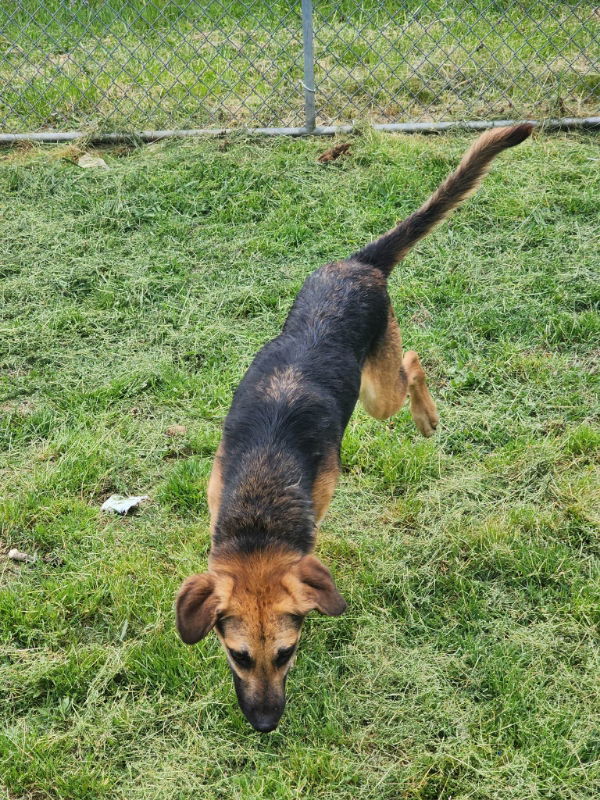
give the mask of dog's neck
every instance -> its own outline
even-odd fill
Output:
[[[222,549],[250,552],[275,546],[288,547],[304,555],[313,549],[315,522],[311,497],[302,484],[299,466],[289,458],[274,457],[263,453],[257,453],[234,474],[232,480],[225,485],[221,509],[213,535],[213,549],[217,552]]]

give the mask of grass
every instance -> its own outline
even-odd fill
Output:
[[[106,2],[66,3],[62,0],[19,0],[0,9],[0,80],[4,84],[0,123],[5,131],[83,129],[90,132],[234,125],[303,125],[302,54],[300,3],[185,2],[133,0],[115,5]],[[600,76],[594,57],[599,16],[594,2],[510,3],[481,0],[430,0],[424,5],[413,0],[400,4],[392,0],[346,0],[334,3],[322,0],[315,4],[315,70],[319,124],[335,124],[367,119],[378,122],[598,115]]]
[[[4,800],[139,800],[287,800],[307,796],[324,800],[591,800],[600,793],[599,484],[598,143],[592,135],[541,136],[501,156],[479,194],[444,227],[419,245],[390,281],[406,345],[421,352],[443,420],[434,440],[419,439],[406,410],[386,426],[357,409],[343,443],[344,474],[319,538],[318,550],[350,604],[342,618],[310,617],[289,689],[289,707],[278,731],[264,738],[252,732],[237,707],[225,662],[213,637],[193,649],[181,644],[174,629],[173,596],[182,578],[205,567],[209,543],[205,485],[232,391],[258,347],[277,332],[306,274],[327,260],[345,255],[415,207],[454,165],[470,138],[374,135],[353,138],[351,156],[326,166],[315,163],[324,140],[255,140],[239,137],[103,151],[109,170],[79,169],[76,147],[4,150],[0,165],[0,295],[0,797]],[[149,493],[152,501],[124,520],[99,513],[101,502],[111,493]],[[5,558],[11,546],[38,556],[34,564],[19,564]],[[186,426],[185,435],[165,435],[173,424]]]

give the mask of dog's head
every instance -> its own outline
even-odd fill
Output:
[[[178,594],[176,604],[178,630],[183,641],[189,644],[197,643],[214,627],[218,637],[225,650],[233,678],[239,704],[245,716],[256,730],[266,732],[273,730],[279,722],[285,706],[285,685],[288,672],[294,660],[304,618],[313,609],[335,617],[345,610],[346,604],[337,589],[329,572],[316,557],[309,555],[302,557],[288,553],[264,552],[215,558],[211,561],[210,572],[191,576],[184,582]]]

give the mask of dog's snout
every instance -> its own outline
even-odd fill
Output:
[[[254,728],[261,733],[267,733],[276,729],[281,717],[281,712],[262,714],[253,715],[249,715],[249,720]]]
[[[233,678],[239,705],[246,718],[254,729],[262,733],[267,733],[272,731],[277,727],[285,709],[286,699],[281,687],[263,687],[263,691],[251,694],[242,680],[241,680],[232,669]]]

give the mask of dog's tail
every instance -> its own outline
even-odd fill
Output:
[[[388,276],[393,268],[419,240],[428,234],[433,228],[447,217],[458,205],[475,192],[495,156],[505,149],[518,145],[530,135],[533,128],[532,124],[521,124],[516,126],[491,129],[487,131],[478,138],[464,156],[458,167],[440,186],[420,209],[401,222],[394,228],[352,256],[353,258],[378,268]]]

